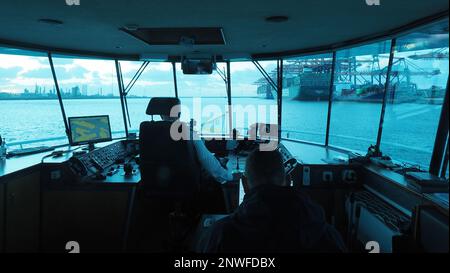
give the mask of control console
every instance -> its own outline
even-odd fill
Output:
[[[126,175],[132,175],[135,170],[134,165],[137,165],[136,162],[132,163],[132,161],[135,161],[134,156],[138,154],[137,144],[120,141],[101,148],[100,148],[88,153],[80,155],[75,155],[69,160],[68,164],[70,169],[74,175],[81,179],[87,178],[97,180],[101,180],[105,179],[109,176],[115,175],[119,170],[123,170]]]

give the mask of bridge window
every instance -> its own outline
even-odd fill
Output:
[[[49,146],[63,144],[68,142],[65,132],[64,124],[61,112],[47,55],[39,53],[5,48],[0,48],[0,135],[5,138],[9,146],[13,149],[29,147],[45,145]]]
[[[217,69],[210,75],[187,75],[183,74],[180,63],[176,63],[176,72],[178,88],[178,94],[182,105],[181,112],[181,120],[188,122],[193,118],[195,122],[195,129],[203,135],[227,135],[229,131],[228,104],[226,86],[224,79],[226,71],[226,67],[225,63],[217,63]]]
[[[390,77],[390,88],[388,93],[384,125],[381,146],[381,151],[397,159],[419,165],[425,169],[429,167],[447,83],[449,72],[449,43],[448,20],[418,30],[412,33],[397,39],[394,57],[394,63]]]
[[[261,73],[252,62],[231,62],[231,91],[232,96],[233,126],[238,130],[240,134],[246,135],[250,126],[255,123],[278,124],[277,113],[277,92],[262,75]],[[260,64],[276,84],[277,80],[276,67],[276,61],[261,61]]]
[[[125,137],[123,117],[121,107],[115,64],[113,60],[85,59],[77,59],[66,57],[59,57],[52,57],[56,73],[63,100],[65,110],[67,117],[78,116],[109,115],[113,137]]]
[[[324,144],[325,140],[329,95],[331,80],[332,54],[322,54],[289,59],[285,59],[283,64],[282,131],[282,137],[302,140]]]
[[[376,143],[382,104],[389,60],[391,41],[382,41],[384,42],[375,43],[339,51],[336,54],[336,64],[334,78],[334,86],[330,125],[329,144],[335,146],[347,148],[365,153],[370,145],[375,145]]]
[[[146,67],[144,71],[131,89],[129,89],[126,97],[130,119],[130,132],[138,132],[141,122],[152,119],[145,113],[149,102],[152,97],[175,97],[173,78],[172,64],[167,62],[150,62]],[[124,61],[120,61],[121,70],[125,87],[129,86],[129,84],[133,77],[140,68],[143,62]]]

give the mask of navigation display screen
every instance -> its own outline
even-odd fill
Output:
[[[110,126],[109,116],[105,115],[103,116],[74,117],[69,117],[69,123],[71,139],[71,144],[76,145],[94,143],[106,141],[110,141],[112,138]]]

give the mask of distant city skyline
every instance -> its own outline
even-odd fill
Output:
[[[88,85],[83,84],[80,89],[80,85],[76,85],[72,87],[60,88],[60,91],[63,96],[79,97],[96,96],[101,96],[110,97],[114,96],[112,92],[104,92],[101,87],[95,92],[88,92]],[[9,92],[4,90],[0,90],[0,94],[9,94],[13,96],[16,95],[56,95],[57,93],[55,87],[48,88],[48,87],[35,84],[34,91],[27,88],[24,88],[22,92]]]

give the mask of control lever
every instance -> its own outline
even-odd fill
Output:
[[[124,164],[123,168],[126,176],[129,176],[133,174],[133,168],[132,164],[128,163],[127,163],[125,164]]]
[[[294,170],[298,163],[296,159],[294,158],[290,158],[290,159],[285,162],[284,161],[285,173],[288,175]]]
[[[106,176],[99,172],[97,174],[96,172],[94,179],[97,180],[105,180],[106,178]]]
[[[126,161],[122,158],[119,158],[115,160],[115,164],[121,164],[125,162]]]

